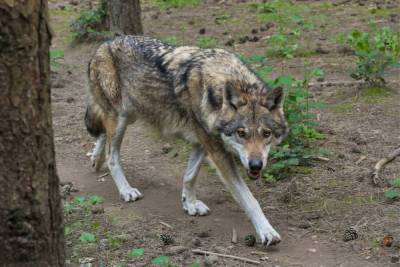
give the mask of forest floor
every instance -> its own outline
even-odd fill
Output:
[[[86,133],[84,119],[87,86],[87,62],[99,43],[73,44],[69,24],[84,10],[94,8],[95,2],[84,0],[63,1],[49,0],[51,24],[54,34],[51,50],[65,53],[52,62],[52,100],[54,133],[59,177],[63,184],[72,183],[77,192],[73,192],[65,198],[65,232],[68,266],[77,266],[86,262],[86,266],[152,266],[152,259],[164,255],[158,260],[168,258],[170,266],[246,266],[251,265],[236,260],[195,255],[191,249],[199,249],[261,260],[261,266],[399,266],[400,246],[400,203],[389,201],[383,197],[389,186],[376,187],[371,184],[370,172],[375,162],[400,145],[400,69],[390,69],[386,76],[390,89],[380,90],[360,89],[348,75],[355,66],[355,58],[346,47],[335,42],[335,38],[356,28],[365,29],[370,18],[398,30],[400,23],[400,2],[383,0],[378,8],[374,1],[325,1],[313,0],[293,1],[296,10],[304,10],[303,17],[320,16],[318,21],[312,22],[321,27],[303,31],[301,37],[302,54],[290,58],[268,57],[268,65],[275,69],[268,75],[290,74],[300,78],[305,73],[304,64],[323,69],[325,76],[324,80],[315,81],[311,89],[315,99],[326,104],[326,108],[318,110],[318,128],[326,137],[317,145],[333,152],[327,161],[318,161],[302,172],[294,172],[288,177],[269,184],[261,180],[248,182],[249,186],[272,224],[282,236],[282,242],[277,246],[265,248],[259,244],[251,248],[244,244],[244,236],[255,233],[253,227],[243,212],[224,188],[214,171],[204,164],[200,173],[198,195],[212,210],[206,217],[192,217],[185,214],[180,203],[181,180],[190,149],[183,141],[163,140],[143,125],[134,125],[129,128],[122,146],[123,167],[130,182],[144,194],[144,198],[134,203],[123,203],[119,197],[115,186],[105,167],[98,173],[94,172],[86,155],[91,150],[94,140]],[[202,42],[214,42],[231,51],[248,56],[264,54],[271,34],[276,31],[279,23],[265,25],[250,7],[250,1],[243,0],[204,1],[192,7],[164,9],[151,1],[144,1],[142,14],[145,35],[193,46]],[[396,161],[385,168],[382,176],[388,181],[400,176],[400,164]],[[343,242],[343,233],[351,227],[357,230],[358,239],[347,242]],[[175,244],[165,245],[160,241],[160,234],[171,235]],[[391,234],[395,240],[391,247],[382,246],[382,239]],[[238,232],[237,244],[231,243],[233,227]],[[246,37],[257,36],[259,40],[250,42]],[[233,46],[225,45],[229,40],[235,40]],[[168,141],[173,150],[166,151]],[[204,35],[215,38],[205,40]]]

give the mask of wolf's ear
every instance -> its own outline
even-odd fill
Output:
[[[224,105],[225,105],[236,110],[239,106],[243,105],[242,101],[240,100],[239,93],[233,84],[229,83],[227,83],[225,87],[224,96]]]
[[[282,108],[283,104],[284,94],[283,88],[282,87],[278,87],[268,91],[264,103],[262,103],[268,110],[272,111],[276,111]]]

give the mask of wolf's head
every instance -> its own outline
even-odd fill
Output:
[[[261,83],[249,84],[227,83],[224,88],[221,101],[222,105],[216,118],[215,124],[226,148],[231,151],[239,157],[248,174],[251,179],[256,179],[260,177],[262,170],[266,167],[267,163],[268,155],[271,145],[279,144],[287,134],[288,130],[287,124],[283,112],[283,102],[284,94],[282,88],[268,89]],[[209,101],[213,101],[212,91],[209,91]]]

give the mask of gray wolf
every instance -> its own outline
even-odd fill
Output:
[[[121,167],[120,156],[120,147],[127,125],[140,119],[148,122],[159,129],[164,136],[176,136],[187,140],[194,146],[183,179],[182,201],[183,209],[190,215],[206,215],[210,209],[196,197],[196,178],[202,161],[206,157],[214,164],[222,181],[245,211],[252,222],[262,243],[268,245],[280,243],[281,238],[265,217],[259,204],[253,196],[239,173],[233,156],[237,155],[251,180],[259,178],[267,163],[268,154],[271,146],[280,142],[285,136],[288,129],[283,112],[283,88],[270,89],[233,54],[221,49],[202,49],[195,47],[174,47],[148,37],[126,36],[117,38],[100,46],[89,63],[89,93],[87,110],[85,120],[88,132],[97,139],[91,158],[94,168],[99,169],[105,160],[105,152],[107,144],[107,165],[123,200],[134,201],[143,197],[139,190],[130,186]]]

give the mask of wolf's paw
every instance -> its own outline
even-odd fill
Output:
[[[186,201],[183,202],[183,208],[189,215],[194,216],[198,215],[202,216],[207,215],[210,210],[203,202],[199,200],[195,200],[194,202],[190,202]]]
[[[143,197],[143,196],[138,189],[130,187],[128,187],[120,191],[120,195],[122,199],[126,202],[132,202],[137,200]]]
[[[95,170],[95,171],[99,171],[103,165],[105,161],[105,157],[104,153],[103,153],[99,155],[94,152],[90,152],[86,154],[90,159],[92,166]]]
[[[278,232],[276,232],[273,228],[267,227],[270,229],[267,229],[259,233],[259,236],[262,244],[268,246],[272,245],[276,245],[281,242],[281,238]]]

